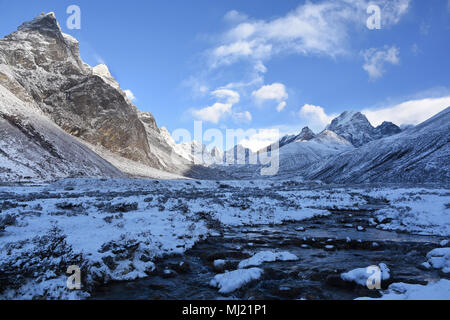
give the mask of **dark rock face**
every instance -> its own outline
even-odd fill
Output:
[[[138,117],[137,113],[127,103],[119,91],[105,83],[100,77],[93,75],[85,78],[81,83],[62,92],[56,92],[44,100],[45,110],[57,124],[67,132],[95,145],[99,144],[112,152],[132,160],[141,162],[156,167],[160,165],[151,155],[144,126]]]
[[[376,133],[380,138],[394,135],[399,133],[403,131],[396,125],[391,122],[387,122],[385,121],[379,126],[375,128],[375,131]]]

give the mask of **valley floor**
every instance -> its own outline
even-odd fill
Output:
[[[304,183],[292,180],[218,181],[172,181],[84,179],[67,179],[48,185],[0,186],[0,298],[5,299],[190,299],[279,299],[354,299],[360,297],[399,299],[416,299],[421,298],[450,299],[450,232],[450,192],[447,186],[328,186],[316,183]],[[382,290],[369,290],[364,285],[367,276],[360,270],[372,265],[379,265],[383,271]],[[82,290],[67,289],[67,268],[73,264],[81,268]]]

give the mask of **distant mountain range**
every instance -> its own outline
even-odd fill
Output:
[[[153,114],[140,111],[134,106],[118,83],[111,75],[106,64],[92,67],[81,61],[77,40],[62,32],[53,13],[41,15],[21,25],[17,31],[0,40],[0,181],[46,181],[69,177],[134,177],[172,179],[186,178],[215,179],[261,178],[259,171],[261,164],[249,164],[251,159],[257,159],[266,153],[279,152],[279,178],[297,177],[333,183],[393,182],[449,182],[450,107],[419,126],[401,128],[388,121],[374,128],[361,112],[347,111],[336,118],[321,132],[316,134],[306,127],[298,134],[285,136],[276,143],[255,153],[241,145],[224,152],[216,148],[211,150],[197,141],[177,145],[166,128],[159,128]]]

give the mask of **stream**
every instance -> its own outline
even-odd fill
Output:
[[[128,282],[116,282],[97,288],[91,299],[127,299],[150,300],[161,299],[170,300],[187,299],[191,300],[238,299],[313,299],[354,299],[358,297],[380,297],[378,290],[373,290],[340,280],[340,274],[358,268],[386,263],[391,271],[391,278],[382,284],[384,289],[393,282],[401,282],[423,284],[441,278],[437,271],[422,270],[419,265],[426,260],[425,255],[433,249],[438,247],[442,237],[416,235],[379,230],[369,225],[369,211],[335,212],[327,217],[317,217],[300,222],[287,223],[280,225],[246,226],[220,229],[217,234],[198,244],[183,255],[165,257],[154,262],[157,267],[153,275],[147,278]],[[298,261],[264,263],[260,266],[264,271],[263,277],[227,295],[220,294],[217,288],[213,288],[209,284],[216,274],[237,269],[238,263],[258,252],[269,251],[287,251],[299,257]],[[218,268],[212,263],[218,258],[226,261],[225,266]]]

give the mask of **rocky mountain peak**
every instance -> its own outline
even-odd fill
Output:
[[[117,89],[121,89],[119,84],[111,74],[108,67],[104,64],[100,64],[92,68],[93,74],[98,76],[102,78],[104,81],[113,87]]]
[[[287,135],[280,139],[278,143],[278,148],[280,148],[291,143],[296,142],[305,141],[309,141],[315,138],[316,136],[314,132],[308,127],[304,127],[301,132],[297,135]],[[275,145],[271,145],[270,148],[273,149],[275,148]]]
[[[368,120],[361,112],[351,111],[346,111],[341,114],[341,115],[334,119],[327,129],[334,131],[336,131],[332,129],[336,129],[340,127],[348,127],[356,125],[364,125],[364,126],[373,128],[373,127]]]
[[[18,31],[33,30],[37,30],[41,31],[57,33],[62,34],[61,29],[53,11],[47,14],[43,13],[37,16],[32,20],[24,23],[18,27]]]
[[[334,119],[331,123],[326,129],[334,132],[341,136],[352,143],[355,147],[359,147],[377,138],[376,132],[374,127],[370,123],[366,117],[362,113],[353,111],[345,111],[338,117]]]
[[[316,137],[315,133],[308,127],[304,127],[299,135],[296,137],[296,141],[300,140],[304,141],[308,141]]]
[[[375,128],[375,130],[380,136],[381,137],[390,136],[402,132],[402,129],[396,125],[394,123],[385,121],[379,126]]]

